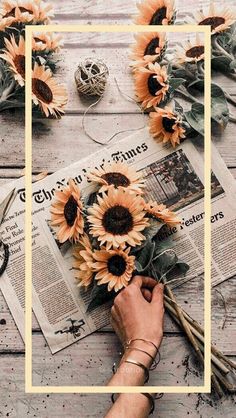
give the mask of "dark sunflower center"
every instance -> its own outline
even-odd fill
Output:
[[[204,46],[200,45],[202,46],[195,46],[186,51],[186,56],[190,58],[199,58],[204,52]]]
[[[21,55],[16,55],[16,57],[14,59],[14,63],[18,73],[24,78],[25,78],[25,56]]]
[[[15,17],[15,15],[16,7],[14,7],[11,11],[4,15],[3,18],[11,17]],[[19,11],[20,9],[21,13],[25,13],[28,12],[29,14],[33,14],[33,12],[32,11],[27,9],[23,7],[19,7]]]
[[[37,98],[44,102],[48,104],[52,102],[53,98],[53,95],[51,90],[47,84],[43,81],[39,79],[33,78],[32,81],[32,89]]]
[[[156,48],[160,47],[159,46],[159,38],[155,38],[151,40],[147,46],[144,52],[144,56],[147,55],[155,55],[156,53]]]
[[[173,127],[176,122],[176,120],[174,119],[170,119],[166,117],[163,117],[162,122],[162,124],[165,130],[170,133],[173,133],[174,131]]]
[[[43,40],[37,37],[34,38],[35,42],[40,42],[44,44],[46,44],[45,40]]]
[[[208,17],[204,19],[204,20],[199,23],[199,25],[210,25],[212,30],[216,29],[219,26],[225,23],[225,18],[221,17],[220,17],[214,16],[216,17]]]
[[[110,273],[116,276],[120,276],[123,275],[126,270],[126,262],[122,256],[118,255],[114,255],[109,259],[107,264],[109,273]]]
[[[111,173],[107,173],[101,176],[108,184],[109,185],[113,185],[117,187],[121,186],[126,187],[130,186],[130,182],[128,178],[124,175],[120,173],[116,172],[109,172]]]
[[[67,224],[71,227],[73,226],[77,216],[77,211],[78,205],[76,201],[73,196],[70,196],[70,197],[66,204],[65,205],[64,210],[64,214]]]
[[[159,83],[155,77],[155,75],[153,74],[151,74],[148,79],[148,88],[151,95],[155,96],[157,91],[161,90],[163,86]]]
[[[159,9],[154,13],[150,22],[150,25],[162,25],[162,20],[166,18],[166,13],[167,9],[165,6]]]
[[[133,227],[133,218],[130,212],[127,208],[120,205],[116,205],[116,206],[109,208],[105,213],[103,217],[102,223],[105,230],[110,233],[116,235],[124,235],[131,231]]]

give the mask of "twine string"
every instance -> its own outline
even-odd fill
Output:
[[[105,64],[100,60],[96,60],[88,59],[84,61],[86,62],[80,64],[75,74],[75,79],[78,91],[80,93],[86,96],[99,96],[96,101],[88,106],[83,115],[82,122],[82,128],[84,133],[94,142],[100,145],[106,145],[113,139],[118,135],[124,133],[128,132],[137,131],[144,129],[146,125],[145,120],[141,127],[122,130],[119,131],[110,136],[106,141],[100,141],[88,132],[88,130],[86,127],[86,117],[89,111],[99,103],[103,97],[105,90],[106,85],[109,72]],[[140,105],[136,102],[136,100],[125,93],[120,89],[117,79],[114,77],[116,87],[119,93],[127,100],[136,104],[141,112],[141,114],[145,117],[144,111]]]
[[[85,61],[80,63],[75,73],[75,80],[78,92],[86,96],[101,96],[104,94],[109,74],[109,70],[105,63],[101,60],[97,59],[95,60],[91,58],[87,58]]]

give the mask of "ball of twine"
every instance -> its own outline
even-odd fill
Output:
[[[80,63],[75,73],[75,80],[78,92],[86,96],[97,96],[101,97],[105,90],[109,72],[108,68],[105,63],[101,60],[97,59],[88,58],[84,60],[86,61]]]

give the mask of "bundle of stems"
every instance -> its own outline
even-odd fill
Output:
[[[204,339],[204,331],[200,324],[189,316],[179,305],[170,287],[166,283],[165,285],[164,304],[167,311],[174,320],[181,328],[185,333],[188,339],[192,345],[200,362],[204,366],[204,348],[205,344]],[[220,397],[224,396],[228,392],[232,393],[236,391],[236,376],[234,372],[236,369],[236,364],[234,363],[215,347],[211,344],[211,378],[212,386],[217,396]]]

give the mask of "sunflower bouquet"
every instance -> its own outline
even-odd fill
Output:
[[[141,104],[142,109],[150,116],[149,122],[150,132],[159,142],[165,143],[170,142],[174,147],[186,138],[204,135],[204,107],[202,103],[204,88],[204,42],[199,34],[193,39],[189,39],[185,44],[176,46],[174,50],[169,49],[166,35],[158,32],[139,33],[135,38],[130,57],[137,103]],[[199,11],[194,17],[190,18],[187,23],[199,25],[211,25],[212,56],[211,61],[213,70],[218,71],[235,80],[236,58],[236,14],[227,7],[217,12],[212,2],[208,12]],[[156,25],[165,25],[174,24],[177,20],[177,12],[173,0],[145,0],[138,4],[139,13],[134,19],[135,24]],[[212,126],[217,128],[225,128],[229,121],[235,122],[235,115],[230,115],[228,102],[235,106],[236,103],[233,98],[218,85],[212,82],[211,89],[211,100]],[[184,109],[186,102],[192,102],[191,108]],[[182,106],[176,99],[178,98],[185,99]]]
[[[52,6],[41,0],[4,0],[1,2],[0,17],[0,111],[12,108],[23,108],[25,103],[25,25],[45,25],[50,23],[53,15],[52,10]],[[56,117],[61,117],[64,111],[68,99],[66,87],[58,83],[54,76],[57,69],[57,65],[58,59],[56,55],[60,50],[61,44],[61,37],[51,33],[35,33],[32,40],[32,90],[33,114],[37,116]]]
[[[171,211],[164,205],[153,201],[149,201],[144,179],[131,167],[119,162],[114,162],[92,170],[88,175],[88,181],[93,185],[93,191],[87,196],[82,196],[80,190],[73,180],[69,179],[68,184],[64,189],[55,192],[55,199],[51,206],[51,225],[54,230],[60,244],[67,242],[71,244],[74,260],[73,265],[74,275],[79,287],[88,292],[88,313],[103,304],[110,304],[119,292],[128,285],[136,274],[153,277],[156,281],[164,283],[165,287],[164,301],[166,310],[183,330],[196,353],[200,362],[204,365],[204,331],[201,326],[186,313],[179,305],[172,290],[173,285],[182,280],[189,269],[188,264],[180,260],[174,250],[172,242],[165,238],[169,228],[177,228],[181,222],[175,213]],[[212,382],[217,393],[220,397],[227,391],[234,392],[236,387],[232,382],[233,371],[236,367],[232,362],[212,345]]]

